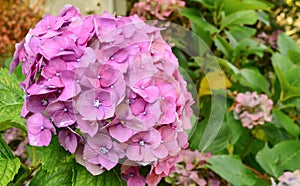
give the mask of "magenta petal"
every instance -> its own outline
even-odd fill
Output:
[[[152,151],[153,155],[157,156],[156,157],[161,159],[166,157],[168,154],[168,150],[165,146],[161,144],[159,147],[153,150]]]
[[[159,93],[159,89],[157,87],[153,86],[150,86],[145,89],[145,93],[147,94],[147,98],[144,99],[149,102],[150,103],[151,103],[155,102],[158,98]]]
[[[42,132],[41,130],[40,137],[40,144],[43,146],[48,146],[50,143],[52,136],[51,131],[49,130],[43,130]]]
[[[59,141],[64,148],[72,153],[75,153],[78,143],[78,141],[76,135],[76,134],[69,130],[63,130],[59,132],[58,137]]]
[[[120,142],[124,142],[128,140],[129,138],[133,136],[133,130],[130,129],[126,127],[122,126],[122,124],[117,124],[117,125],[109,127],[109,132],[112,137],[116,139]]]
[[[78,127],[82,132],[87,133],[92,137],[98,132],[99,124],[95,121],[86,121],[78,118],[78,117],[82,117],[81,116],[77,116],[77,121]]]
[[[127,156],[129,160],[136,161],[142,161],[143,159],[143,155],[141,151],[141,147],[139,146],[133,145],[129,145],[126,150],[126,156]]]
[[[85,159],[89,162],[93,164],[99,164],[98,158],[98,154],[96,153],[94,149],[92,149],[87,143],[84,147],[83,152],[83,159]]]
[[[107,157],[105,157],[101,155],[98,156],[98,160],[101,165],[108,170],[109,170],[116,166],[118,162],[118,156],[114,153],[108,153]]]

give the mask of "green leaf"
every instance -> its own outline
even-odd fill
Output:
[[[245,56],[249,56],[247,55],[253,54],[258,56],[262,58],[265,52],[269,51],[270,53],[270,49],[266,46],[265,45],[258,42],[254,40],[249,38],[245,38],[240,40],[237,48],[240,47],[241,47],[241,51],[242,49],[244,53],[242,54]]]
[[[265,25],[270,26],[270,18],[269,14],[265,13],[267,12],[261,11],[256,12],[257,14],[258,20],[265,24]]]
[[[294,122],[290,117],[279,110],[275,109],[273,109],[272,112],[274,116],[273,122],[274,121],[278,121],[281,125],[289,134],[295,138],[298,138],[299,133],[299,129],[298,125],[294,123]]]
[[[39,151],[39,154],[41,154],[42,164],[42,169],[50,172],[55,170],[57,166],[61,166],[65,164],[67,164],[73,160],[74,158],[69,152],[65,151],[65,150],[59,143],[57,137],[53,137],[51,142],[49,146],[45,147],[36,147],[37,151]]]
[[[0,124],[3,124],[5,121],[5,124],[18,127],[24,131],[26,131],[25,119],[20,118],[20,114],[23,103],[23,96],[24,94],[19,85],[19,83],[15,75],[10,75],[7,69],[0,69]]]
[[[201,3],[207,7],[211,9],[215,8],[214,7],[214,0],[191,0],[193,1]]]
[[[35,176],[34,176],[29,185],[32,186],[52,186],[56,185],[63,186],[71,186],[72,180],[73,171],[74,163],[67,163],[69,164],[55,165],[57,166],[54,171],[49,172],[45,170],[41,169],[39,170]]]
[[[228,61],[224,59],[216,57],[216,61],[222,66],[229,70],[231,73],[231,74],[236,75],[240,74],[240,70],[231,63]]]
[[[208,146],[207,151],[211,152],[211,153],[215,154],[219,153],[226,148],[229,142],[230,137],[231,137],[229,128],[223,122],[223,124],[218,134],[211,144],[211,145]]]
[[[17,174],[21,164],[19,159],[17,158],[12,159],[0,158],[0,185],[1,185],[5,186],[6,185],[11,181],[13,180],[15,175]]]
[[[290,170],[288,171],[293,171],[297,169],[300,169],[300,142],[298,141],[285,141],[277,144],[271,149],[266,145],[262,150],[257,153],[256,158],[257,161],[264,170],[268,173],[273,176],[278,177],[285,171]]]
[[[300,51],[296,41],[294,40],[283,32],[279,35],[277,40],[278,48],[281,54],[286,56],[288,55],[288,51],[291,50],[299,52]]]
[[[124,181],[120,178],[120,172],[119,170],[115,168],[109,171],[105,171],[105,172],[97,176],[94,176],[87,171],[83,166],[76,164],[75,167],[75,171],[74,173],[73,184],[71,185],[76,186],[103,185],[120,186],[124,186],[126,185]]]
[[[245,86],[249,87],[258,92],[263,92],[267,94],[268,95],[270,95],[270,92],[268,88],[268,84],[266,80],[257,70],[249,69],[242,69],[240,72],[243,78],[244,79],[240,79],[240,83]]]
[[[182,9],[181,11],[182,15],[188,18],[196,27],[200,27],[204,30],[209,32],[211,34],[216,33],[218,30],[215,26],[211,24],[206,20],[203,17],[198,9],[190,8],[186,8],[188,9]]]
[[[0,158],[13,159],[14,157],[13,152],[12,154],[11,150],[7,144],[1,136],[0,137]]]
[[[214,40],[214,42],[218,49],[224,54],[226,58],[230,58],[231,54],[232,56],[233,51],[232,47],[229,44],[224,38],[218,35],[217,35]]]
[[[257,16],[255,12],[256,11],[250,10],[246,11],[242,11],[231,14],[226,17],[222,19],[221,24],[221,30],[226,27],[236,26],[240,26],[242,24],[247,24],[251,25],[255,23],[257,20]]]
[[[291,61],[295,64],[300,65],[300,52],[295,51],[293,50],[289,50],[288,52],[288,56]]]
[[[280,96],[280,101],[284,101],[290,98],[296,97],[300,97],[300,83],[298,79],[298,75],[300,72],[300,67],[294,64],[285,56],[275,53],[272,57],[272,64],[280,84],[281,89]]]
[[[201,137],[201,140],[198,141],[198,149],[201,151],[205,151],[213,142],[217,136],[222,126],[226,110],[226,101],[225,97],[216,95],[213,94],[211,100],[211,111],[209,115],[207,115],[208,119],[207,124],[204,131],[202,136],[198,136],[200,135],[196,133],[192,134],[198,138]]]
[[[235,144],[238,140],[244,131],[246,130],[238,120],[234,119],[233,112],[226,112],[226,116],[225,121],[224,121],[230,131],[230,140],[231,144]]]
[[[246,38],[250,38],[256,33],[256,29],[247,27],[245,26],[234,26],[229,28],[231,29],[228,32],[238,41],[239,41]]]
[[[261,185],[259,186],[267,185],[267,183],[263,182],[259,177],[252,172],[245,166],[243,164],[240,158],[236,156],[228,155],[215,155],[217,156],[212,156],[208,161],[209,164],[210,162],[209,168],[215,172],[223,178],[229,182],[234,185],[243,185],[252,186]]]
[[[223,9],[226,15],[228,15],[235,12],[249,10],[265,10],[269,11],[272,7],[273,5],[270,3],[266,1],[262,0],[223,0]]]

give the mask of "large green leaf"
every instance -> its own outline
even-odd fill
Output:
[[[278,36],[277,45],[278,43],[278,48],[281,54],[285,55],[286,56],[288,55],[288,51],[290,50],[299,52],[300,51],[296,41],[292,39],[292,38],[288,36],[284,33],[282,33]]]
[[[0,69],[0,125],[9,125],[17,127],[25,131],[26,131],[26,128],[24,119],[20,118],[20,114],[23,103],[23,96],[24,94],[19,85],[19,83],[15,75],[10,75],[7,69]]]
[[[40,156],[41,154],[42,165],[42,169],[47,171],[50,172],[55,170],[57,166],[61,166],[68,163],[73,161],[74,157],[61,146],[60,145],[58,141],[57,137],[53,137],[53,138],[49,146],[45,147],[36,147],[39,152]]]
[[[221,22],[221,29],[226,28],[224,27],[238,26],[242,24],[247,24],[251,25],[255,23],[257,20],[257,16],[255,12],[256,11],[250,10],[246,10],[248,11],[242,11],[231,14],[223,18]]]
[[[299,133],[299,129],[298,125],[294,123],[294,122],[290,117],[279,110],[275,109],[273,109],[272,112],[274,116],[273,121],[274,122],[278,122],[289,134],[295,138],[298,138]]]
[[[13,180],[15,175],[17,174],[21,164],[19,159],[17,158],[12,159],[0,158],[0,185],[1,185],[5,186],[6,185],[11,181]]]
[[[57,166],[53,171],[49,172],[45,170],[41,169],[38,172],[33,178],[30,183],[30,186],[52,186],[56,185],[63,186],[71,186],[72,182],[72,179],[74,163],[67,163],[60,165],[55,165]]]
[[[293,171],[297,169],[300,169],[300,142],[298,141],[283,141],[285,142],[281,142],[276,145],[271,149],[266,145],[262,150],[257,153],[256,158],[257,161],[264,170],[271,175],[277,177],[281,175],[284,171],[288,170]]]
[[[10,148],[9,147],[0,135],[0,158],[13,159],[14,157],[13,153],[12,153]]]
[[[120,178],[120,171],[115,168],[109,171],[105,171],[105,172],[97,176],[94,176],[87,171],[83,166],[76,164],[75,167],[73,182],[73,186],[87,186],[100,185],[104,185],[121,186],[126,185],[124,181]]]
[[[215,155],[217,156],[212,156],[208,161],[209,164],[210,162],[209,168],[215,172],[223,178],[232,184],[242,186],[240,185],[254,186],[258,185],[263,186],[268,184],[262,180],[245,166],[243,164],[240,158],[236,156],[228,155]]]
[[[240,83],[245,86],[249,87],[258,92],[263,92],[267,94],[268,95],[270,95],[270,92],[268,88],[268,84],[266,80],[258,71],[259,70],[247,69],[242,69],[241,71],[240,69],[241,76],[242,74],[243,79],[240,79]]]

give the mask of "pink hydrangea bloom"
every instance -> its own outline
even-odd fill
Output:
[[[139,175],[137,166],[152,165],[151,175],[161,178],[170,174],[174,169],[175,160],[179,153],[188,146],[188,138],[184,129],[191,129],[190,118],[192,114],[191,106],[194,102],[191,94],[187,91],[186,84],[178,69],[178,60],[172,52],[171,46],[165,42],[160,33],[161,29],[144,23],[138,16],[122,17],[116,17],[109,14],[82,16],[77,8],[67,4],[60,12],[58,16],[47,15],[27,35],[22,42],[17,45],[11,67],[12,72],[20,62],[22,66],[22,73],[27,76],[21,86],[26,95],[22,115],[27,121],[29,144],[39,146],[46,146],[50,143],[52,134],[56,134],[57,128],[59,142],[68,151],[75,154],[76,161],[86,167],[94,176],[112,169],[120,162],[130,162],[134,168],[122,171],[124,179],[129,183],[137,182],[141,185],[145,184],[145,178]],[[162,16],[168,16],[171,12],[165,12]],[[178,5],[183,6],[181,0]]]
[[[272,120],[271,110],[273,106],[273,104],[272,100],[268,98],[265,94],[261,94],[259,95],[255,92],[249,93],[251,92],[247,92],[245,93],[239,93],[236,98],[236,105],[234,109],[235,113],[235,118],[241,120],[243,126],[248,128],[251,129],[256,125],[262,125],[266,122],[271,122]]]

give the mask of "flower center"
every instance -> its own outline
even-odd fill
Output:
[[[41,102],[42,105],[45,106],[48,104],[48,100],[46,99],[42,99]]]
[[[103,104],[98,100],[99,99],[95,100],[93,105],[97,108],[98,108]]]
[[[68,110],[68,108],[64,108],[64,112],[67,112]]]
[[[42,125],[41,127],[40,125],[40,129],[43,130],[46,128]]]
[[[126,122],[125,120],[121,120],[120,122],[123,126],[124,124],[125,126]]]
[[[104,154],[108,153],[108,149],[105,147],[101,147],[100,150],[101,153]]]
[[[140,146],[145,146],[145,143],[142,139],[139,143]]]

